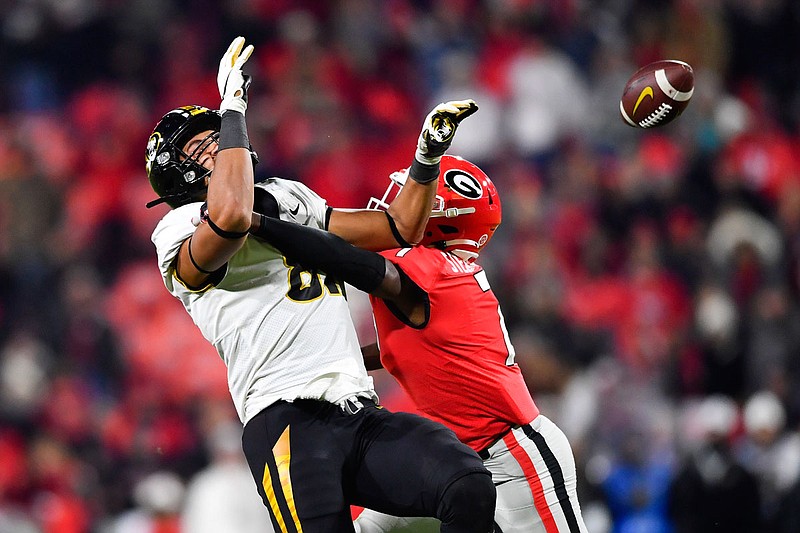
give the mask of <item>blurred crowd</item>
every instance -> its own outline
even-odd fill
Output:
[[[519,362],[540,409],[566,431],[576,453],[585,518],[592,533],[800,532],[800,45],[800,3],[792,0],[19,0],[0,3],[0,410],[0,531],[14,533],[218,533],[270,531],[239,449],[239,427],[227,391],[223,364],[160,281],[150,234],[167,207],[143,208],[154,197],[144,173],[144,146],[155,121],[179,104],[219,105],[215,78],[218,58],[236,34],[255,44],[248,124],[260,160],[257,177],[276,175],[303,181],[337,207],[365,207],[369,196],[383,193],[390,173],[409,164],[423,117],[435,103],[473,97],[481,110],[462,125],[450,153],[471,159],[491,175],[503,199],[504,222],[481,258],[504,310]],[[619,119],[618,102],[626,80],[638,67],[657,59],[679,59],[693,65],[697,85],[690,106],[676,122],[653,131],[632,129]],[[374,376],[385,406],[412,409],[390,376],[379,370]],[[352,290],[353,315],[365,343],[375,335],[364,296]]]

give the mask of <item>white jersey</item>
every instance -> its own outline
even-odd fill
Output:
[[[213,344],[226,365],[229,390],[241,421],[245,423],[275,401],[303,398],[319,399],[335,403],[354,395],[377,398],[362,359],[359,343],[342,288],[322,273],[312,272],[290,263],[274,248],[250,234],[242,247],[230,260],[221,281],[200,291],[189,290],[174,275],[174,260],[183,241],[192,235],[198,223],[201,203],[196,202],[171,210],[158,224],[152,236],[163,281],[170,293],[180,300],[206,339]],[[272,194],[278,203],[281,219],[324,229],[327,206],[325,201],[302,183],[278,178],[271,178],[255,187],[262,187]]]

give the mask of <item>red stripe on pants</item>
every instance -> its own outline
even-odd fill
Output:
[[[541,518],[547,533],[558,533],[558,527],[550,510],[544,494],[544,490],[541,481],[532,461],[525,449],[519,444],[511,431],[504,436],[503,440],[507,447],[521,467],[531,489],[534,501],[534,505]]]

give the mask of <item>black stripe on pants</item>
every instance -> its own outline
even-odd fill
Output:
[[[535,444],[544,461],[547,468],[553,480],[555,490],[560,506],[568,524],[570,533],[581,533],[566,489],[563,472],[557,459],[548,445],[544,437],[527,424],[521,427],[525,433]]]

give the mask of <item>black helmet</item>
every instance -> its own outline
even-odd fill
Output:
[[[148,209],[164,201],[174,208],[199,199],[206,190],[205,178],[211,171],[202,166],[197,160],[197,155],[203,150],[197,150],[192,154],[186,154],[182,147],[194,136],[203,131],[209,130],[213,131],[200,145],[205,146],[218,137],[222,118],[218,111],[199,106],[192,105],[177,108],[164,115],[156,126],[148,141],[146,149],[146,170],[151,186],[160,198],[147,203]]]

